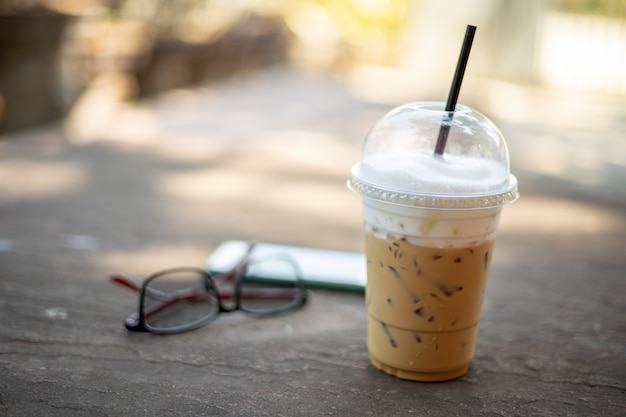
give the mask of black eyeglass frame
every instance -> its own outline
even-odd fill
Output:
[[[217,318],[220,313],[227,313],[239,310],[254,317],[262,317],[280,314],[300,308],[306,304],[308,297],[307,287],[302,277],[299,266],[290,256],[278,254],[264,256],[257,259],[253,258],[251,254],[254,245],[251,245],[246,256],[230,271],[213,277],[210,273],[202,269],[193,267],[180,267],[163,270],[153,274],[144,280],[139,291],[139,312],[128,317],[125,321],[125,326],[129,331],[138,332],[148,332],[160,334],[171,334],[189,331],[205,326]],[[172,274],[178,272],[189,272],[196,273],[203,278],[203,285],[207,295],[213,299],[216,306],[215,310],[200,319],[190,323],[169,328],[155,328],[146,321],[146,298],[150,290],[149,283],[163,275]],[[242,303],[242,290],[244,283],[245,273],[249,265],[258,260],[265,260],[267,259],[277,259],[289,262],[296,272],[295,287],[297,294],[293,301],[279,307],[267,310],[255,310],[246,308]],[[225,305],[222,300],[224,294],[220,293],[218,286],[235,279],[232,297],[233,301],[232,306]],[[164,302],[160,309],[165,308],[178,300]],[[122,284],[131,287],[126,282]]]

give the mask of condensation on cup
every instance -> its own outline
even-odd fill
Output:
[[[360,162],[353,166],[347,187],[362,196],[367,266],[366,303],[367,313],[367,344],[371,363],[377,368],[400,378],[421,381],[442,381],[459,377],[466,373],[474,354],[477,333],[501,209],[518,198],[517,180],[510,172],[508,152],[503,136],[494,124],[483,115],[465,105],[457,105],[451,122],[445,151],[442,155],[434,154],[438,134],[449,113],[444,111],[445,102],[414,102],[395,108],[376,123],[365,139]]]

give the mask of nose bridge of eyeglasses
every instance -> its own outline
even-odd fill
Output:
[[[229,271],[212,277],[215,286],[219,288],[221,286],[229,282],[229,281],[233,281],[240,277],[245,269],[248,262],[248,258],[243,259]],[[236,281],[232,283],[236,285]]]

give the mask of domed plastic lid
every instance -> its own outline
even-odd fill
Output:
[[[451,122],[443,102],[413,102],[393,109],[375,124],[368,134],[363,145],[361,162],[353,166],[348,184],[351,190],[366,197],[401,205],[428,208],[465,209],[495,207],[514,202],[518,197],[517,180],[510,172],[508,152],[503,136],[495,125],[483,115],[464,105],[457,105]],[[442,125],[449,129],[445,150],[440,154],[434,152]]]

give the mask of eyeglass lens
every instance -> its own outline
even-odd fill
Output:
[[[146,284],[142,299],[144,322],[151,331],[164,332],[175,332],[187,330],[206,324],[215,318],[220,310],[220,301],[225,311],[230,311],[238,308],[246,312],[257,315],[267,315],[287,311],[303,304],[305,292],[297,267],[293,261],[288,258],[276,257],[267,257],[252,261],[244,268],[241,277],[233,277],[218,287],[219,299],[208,276],[197,270],[175,270],[167,271],[151,278]]]
[[[297,267],[289,258],[273,257],[267,257],[250,262],[244,271],[241,288],[240,307],[244,311],[255,314],[270,314],[288,310],[301,304],[304,294]]]
[[[156,276],[147,282],[143,297],[143,312],[145,323],[152,331],[173,331],[196,327],[207,323],[219,313],[219,305],[216,297],[211,289],[208,277],[198,271],[188,270],[172,270]]]

